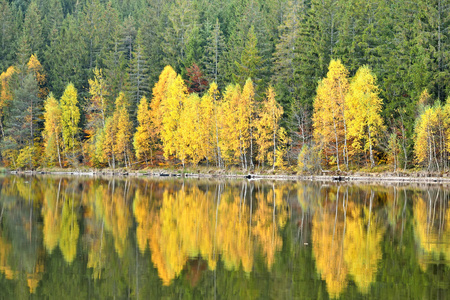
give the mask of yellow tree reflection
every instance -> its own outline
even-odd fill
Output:
[[[349,199],[348,187],[340,194],[341,187],[337,187],[337,191],[331,188],[325,194],[325,199],[321,207],[317,209],[312,221],[313,225],[312,232],[313,250],[316,261],[316,265],[318,272],[326,283],[329,296],[336,299],[344,290],[348,283],[349,274],[361,292],[368,293],[371,283],[375,281],[377,272],[378,264],[382,257],[381,241],[384,231],[377,216],[374,212],[374,194],[372,190],[364,195],[358,193],[352,194],[355,199]],[[357,203],[361,196],[366,198],[367,204]]]
[[[63,204],[61,224],[60,237],[59,242],[59,246],[64,257],[67,263],[71,264],[75,258],[77,249],[77,245],[79,234],[79,227],[76,213],[76,209],[73,197],[67,196],[64,204]]]
[[[425,193],[417,195],[414,199],[414,204],[413,208],[414,216],[414,228],[415,238],[421,249],[418,254],[419,264],[424,271],[428,264],[438,260],[444,259],[447,265],[450,265],[450,210],[447,206],[448,200],[444,195],[442,190],[430,190]]]
[[[350,206],[348,211],[347,222],[347,233],[345,239],[345,244],[344,248],[345,254],[345,260],[348,266],[349,272],[361,293],[365,294],[369,292],[370,284],[375,281],[379,262],[382,257],[381,241],[383,237],[384,230],[373,212],[373,199],[374,195],[372,191],[370,198],[369,207],[360,205]]]
[[[313,250],[316,261],[316,267],[321,277],[326,283],[328,292],[332,298],[337,298],[346,286],[348,270],[344,257],[344,242],[345,228],[344,213],[342,210],[342,204],[338,202],[333,204],[335,211],[326,207],[321,211],[317,211],[314,216],[312,222],[312,236]]]

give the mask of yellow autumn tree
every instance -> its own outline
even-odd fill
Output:
[[[182,108],[186,101],[188,94],[187,88],[182,78],[179,74],[169,86],[166,93],[166,98],[162,101],[160,109],[162,116],[161,138],[163,146],[164,154],[167,160],[172,155],[178,156],[177,152],[181,143],[179,125]]]
[[[34,75],[37,83],[39,87],[39,92],[38,94],[39,98],[44,99],[46,98],[49,92],[47,88],[46,87],[46,78],[43,67],[38,59],[36,54],[32,54],[30,58],[28,63],[27,64],[28,70],[30,70]]]
[[[103,136],[97,141],[101,142],[101,153],[97,153],[100,160],[106,160],[111,168],[116,168],[116,146],[117,128],[114,117],[111,116],[106,119],[105,127],[100,134]]]
[[[423,111],[416,121],[416,124],[414,129],[415,137],[414,151],[416,159],[419,164],[426,164],[428,170],[439,170],[444,167],[448,150],[447,142],[449,138],[449,129],[450,121],[449,117],[450,107],[448,104],[444,107],[438,101],[433,107],[425,106]]]
[[[213,82],[210,87],[207,93],[202,96],[200,104],[200,131],[199,131],[201,143],[200,145],[201,149],[200,151],[202,156],[206,158],[208,161],[215,160],[218,166],[220,161],[219,130],[218,102],[219,94],[217,84]]]
[[[242,90],[241,97],[239,104],[236,108],[236,112],[238,116],[238,122],[236,125],[239,131],[239,140],[240,148],[243,164],[244,169],[246,169],[250,166],[253,169],[253,155],[254,151],[253,147],[254,133],[255,105],[255,91],[254,86],[252,80],[248,78]],[[249,155],[247,155],[247,151],[249,151]]]
[[[379,96],[379,92],[375,77],[368,66],[364,66],[359,68],[351,82],[348,93],[345,100],[348,111],[348,136],[353,139],[352,147],[356,153],[360,151],[369,151],[369,156],[372,168],[375,164],[373,152],[373,147],[378,143],[378,138],[384,129],[383,120],[380,114],[382,109],[383,101]]]
[[[273,87],[269,87],[267,91],[267,97],[263,103],[259,113],[259,117],[256,121],[256,129],[255,140],[258,147],[258,154],[256,158],[263,164],[264,164],[268,152],[271,147],[273,151],[273,156],[271,157],[276,157],[277,143],[277,135],[279,128],[279,122],[281,117],[283,113],[283,108],[277,102],[275,98],[276,96]],[[275,168],[276,160],[271,159],[273,162],[272,167]]]
[[[160,136],[162,129],[163,118],[162,103],[166,101],[167,97],[168,88],[177,77],[177,74],[171,66],[166,66],[163,70],[159,77],[158,81],[153,88],[152,91],[153,98],[151,99],[150,108],[150,116],[152,128],[152,137],[154,145],[161,138]]]
[[[94,74],[94,78],[88,80],[89,86],[90,101],[87,110],[87,116],[88,122],[92,128],[97,128],[105,125],[105,122],[110,106],[108,99],[109,94],[107,85],[106,80],[104,77],[102,69],[94,68],[93,72]]]
[[[177,136],[178,138],[177,157],[181,160],[184,165],[187,158],[190,158],[191,162],[195,165],[206,155],[202,151],[202,144],[207,141],[202,140],[201,127],[201,101],[198,95],[194,93],[187,97],[181,110]]]
[[[114,148],[116,160],[120,160],[124,162],[125,168],[131,166],[132,142],[131,143],[132,133],[132,122],[131,122],[128,110],[128,100],[123,92],[120,92],[118,97],[116,99],[116,108],[113,116],[114,122],[117,127],[117,131],[115,141],[115,146]]]
[[[77,91],[73,84],[69,83],[66,88],[62,96],[60,101],[62,134],[64,147],[64,152],[66,156],[72,153],[72,160],[75,161],[75,153],[77,145],[77,136],[80,130],[78,126],[80,119],[80,112],[78,106]]]
[[[317,93],[313,105],[314,110],[313,119],[314,138],[319,148],[327,157],[331,154],[331,162],[336,164],[339,171],[343,160],[348,168],[347,125],[346,114],[345,97],[349,88],[348,77],[348,72],[340,60],[331,60],[327,77],[320,81],[317,89]]]
[[[17,69],[15,67],[11,66],[4,72],[0,74],[0,128],[2,136],[3,137],[5,136],[3,124],[3,121],[5,110],[9,105],[13,98],[12,90],[11,89],[10,82],[13,76],[13,75],[17,73]]]
[[[138,107],[137,115],[137,119],[139,124],[134,135],[133,144],[136,154],[137,160],[145,160],[147,167],[149,162],[147,161],[152,160],[152,123],[151,123],[149,106],[146,96],[142,97],[142,98]]]
[[[219,124],[219,142],[222,156],[225,161],[229,163],[233,163],[241,158],[241,149],[239,140],[240,138],[240,131],[237,125],[239,116],[236,112],[236,109],[239,104],[241,95],[241,89],[239,85],[228,85],[225,90],[221,104],[219,109],[220,113]]]
[[[87,138],[84,144],[84,150],[85,154],[90,160],[89,164],[94,166],[101,167],[103,164],[100,153],[102,149],[100,147],[102,143],[98,140],[102,138],[103,129],[105,125],[107,116],[109,115],[110,105],[108,98],[109,94],[107,85],[101,69],[94,68],[93,72],[94,74],[94,78],[88,80],[90,97],[88,98],[89,102],[85,109],[86,113],[86,122],[84,132],[86,134]]]
[[[62,129],[61,124],[61,110],[58,102],[51,92],[44,103],[44,129],[42,133],[44,142],[45,154],[46,159],[49,164],[53,165],[57,160],[60,167],[62,167],[61,158],[62,138],[61,133]]]

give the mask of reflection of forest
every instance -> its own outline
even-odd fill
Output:
[[[448,287],[447,277],[450,259],[448,195],[444,188],[410,189],[396,187],[307,184],[303,183],[275,182],[167,180],[74,179],[45,177],[7,177],[1,179],[0,214],[0,289],[9,282],[14,284],[10,295],[22,295],[25,299],[27,294],[54,295],[53,283],[64,287],[60,295],[70,294],[70,289],[81,296],[114,297],[138,297],[149,287],[142,281],[148,281],[178,290],[183,295],[199,286],[215,292],[202,297],[211,298],[221,292],[225,298],[258,298],[265,293],[272,298],[307,295],[311,298],[334,298],[357,294],[372,294],[395,299],[404,295],[392,285],[391,295],[387,296],[374,288],[379,280],[400,281],[409,288],[405,271],[418,275],[424,283],[417,289],[427,291],[426,298],[435,299],[430,283],[438,281],[440,287]],[[77,284],[85,288],[76,289],[73,272],[82,273]],[[266,279],[267,292],[261,284],[262,275]],[[157,287],[158,294],[170,292]],[[229,272],[223,279],[218,272]],[[68,286],[61,282],[67,276]],[[326,288],[326,295],[319,291]]]
[[[322,191],[321,201],[317,203],[313,219],[312,236],[313,249],[316,259],[317,269],[327,284],[327,289],[331,297],[338,297],[347,284],[349,274],[361,293],[367,293],[371,283],[375,281],[378,262],[382,258],[381,243],[383,235],[383,225],[375,210],[378,203],[374,203],[375,194],[372,190],[355,192],[350,192],[348,187],[339,187]]]
[[[415,195],[414,200],[414,225],[415,237],[419,247],[418,258],[422,269],[426,270],[428,265],[442,262],[450,266],[450,227],[449,223],[450,219],[450,209],[448,209],[448,191],[437,190],[435,191],[429,191]]]
[[[287,215],[283,198],[283,190],[273,187],[267,190],[257,187],[243,184],[241,188],[226,188],[221,184],[204,190],[197,186],[183,186],[175,191],[164,190],[161,202],[151,206],[156,202],[152,196],[146,196],[137,191],[133,207],[138,225],[137,234],[140,250],[144,251],[148,242],[152,255],[152,259],[164,284],[168,285],[182,271],[188,260],[200,257],[207,262],[210,270],[214,270],[220,256],[226,268],[230,270],[242,268],[247,273],[251,272],[253,267],[253,258],[256,247],[260,247],[267,261],[267,267],[270,269],[274,261],[275,253],[281,250],[282,242],[279,231],[285,224]]]

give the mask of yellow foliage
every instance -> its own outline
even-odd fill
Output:
[[[152,91],[153,97],[150,104],[150,115],[152,127],[152,130],[154,134],[153,139],[158,141],[162,129],[163,117],[162,103],[166,102],[167,96],[168,88],[177,77],[176,73],[171,66],[166,66],[160,75],[158,81],[155,85]]]
[[[316,268],[322,279],[325,280],[327,286],[327,290],[331,298],[337,298],[343,291],[347,284],[348,267],[344,259],[344,223],[340,218],[336,223],[335,218],[335,213],[326,211],[322,213],[316,212],[313,218],[312,225],[312,243],[313,251],[316,262]]]
[[[267,97],[263,103],[260,111],[259,112],[259,118],[256,122],[256,143],[259,147],[258,152],[256,159],[264,163],[266,159],[267,154],[270,148],[272,147],[274,153],[277,149],[276,141],[279,129],[279,122],[283,113],[283,108],[277,102],[275,98],[276,96],[274,91],[272,87],[269,87],[267,91]]]
[[[380,114],[382,109],[383,101],[378,95],[379,92],[375,77],[367,66],[362,66],[357,72],[350,85],[349,92],[346,97],[345,100],[349,115],[348,130],[349,137],[354,139],[352,145],[356,153],[361,150],[365,151],[369,150],[370,158],[372,166],[374,165],[373,148],[378,142],[377,138],[384,130],[383,120]]]
[[[348,72],[342,64],[340,60],[331,60],[327,77],[320,81],[317,89],[317,93],[313,105],[314,109],[313,118],[314,138],[319,148],[327,155],[334,155],[338,168],[343,157],[341,153],[347,151],[342,141],[346,139],[345,116],[346,109],[345,104],[345,97],[349,89],[348,76]]]
[[[236,113],[236,108],[240,105],[241,89],[239,85],[228,85],[224,93],[222,103],[220,109],[220,119],[219,138],[220,148],[222,152],[223,159],[231,163],[235,162],[241,156],[240,149],[241,149],[239,141],[240,135],[240,131],[237,125],[240,116]]]
[[[40,150],[38,146],[26,146],[20,150],[18,156],[17,155],[16,166],[19,168],[29,168],[33,169],[38,167],[39,165],[40,152],[38,151]]]
[[[62,253],[65,260],[68,264],[71,264],[75,258],[77,250],[77,246],[79,234],[79,227],[76,213],[75,209],[77,208],[72,197],[67,197],[62,210],[61,226],[59,244]]]
[[[39,89],[39,95],[38,93],[39,98],[44,99],[47,97],[48,93],[48,89],[45,87],[46,83],[46,77],[44,73],[44,69],[37,57],[36,54],[32,54],[30,58],[28,63],[27,64],[28,69],[33,72],[37,83],[38,83]]]
[[[450,265],[450,210],[446,206],[436,205],[426,199],[421,195],[419,195],[414,198],[413,215],[414,213],[414,223],[413,223],[415,239],[417,243],[423,251],[418,251],[419,255],[418,259],[420,264],[424,271],[426,270],[427,262],[431,260],[444,260],[447,265]],[[442,197],[428,195],[428,197],[435,197],[441,201],[445,201]],[[442,224],[445,224],[442,228]]]
[[[134,135],[133,144],[134,148],[136,152],[136,157],[140,160],[145,159],[146,163],[148,163],[148,159],[150,159],[152,155],[151,153],[153,145],[152,144],[152,127],[151,123],[149,106],[146,97],[142,97],[142,98],[138,107],[137,115],[137,119],[139,124]]]
[[[179,74],[174,81],[169,86],[167,90],[165,101],[161,102],[162,123],[161,138],[163,145],[164,155],[167,159],[171,155],[175,154],[178,155],[177,151],[180,150],[181,135],[180,124],[179,124],[183,106],[185,105],[188,93],[187,88],[182,78]]]
[[[50,255],[58,244],[60,236],[61,230],[61,220],[60,209],[61,201],[62,200],[58,199],[59,193],[55,190],[54,185],[49,185],[47,189],[45,190],[44,199],[42,210],[43,223],[44,223],[43,229],[43,233],[44,245]]]
[[[117,127],[117,131],[115,139],[115,145],[114,149],[116,158],[123,161],[126,166],[131,164],[131,152],[132,146],[131,142],[132,134],[132,123],[130,119],[127,107],[128,105],[127,99],[125,97],[124,93],[121,92],[116,100],[116,109],[113,116],[114,122]]]
[[[80,130],[78,126],[80,119],[80,112],[78,106],[77,91],[72,83],[69,83],[65,90],[63,95],[60,100],[61,116],[61,122],[63,141],[65,148],[66,155],[71,151],[73,155],[77,145],[77,141],[76,137]]]
[[[44,141],[45,156],[47,161],[49,165],[53,165],[58,159],[60,162],[60,152],[62,144],[61,129],[61,110],[58,101],[54,97],[52,93],[50,93],[44,104],[44,129],[42,133]]]

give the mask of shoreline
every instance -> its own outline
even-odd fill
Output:
[[[450,177],[446,176],[438,176],[434,174],[420,173],[414,173],[403,176],[381,173],[370,173],[362,175],[300,175],[278,174],[254,174],[250,173],[246,174],[206,173],[184,173],[170,172],[167,170],[163,170],[143,172],[113,171],[110,170],[106,171],[41,171],[8,171],[4,174],[19,175],[49,175],[72,176],[103,176],[126,177],[175,178],[187,178],[234,179],[261,180],[277,180],[300,181],[334,182],[363,183],[402,183],[406,184],[411,183],[440,184],[450,184]]]

